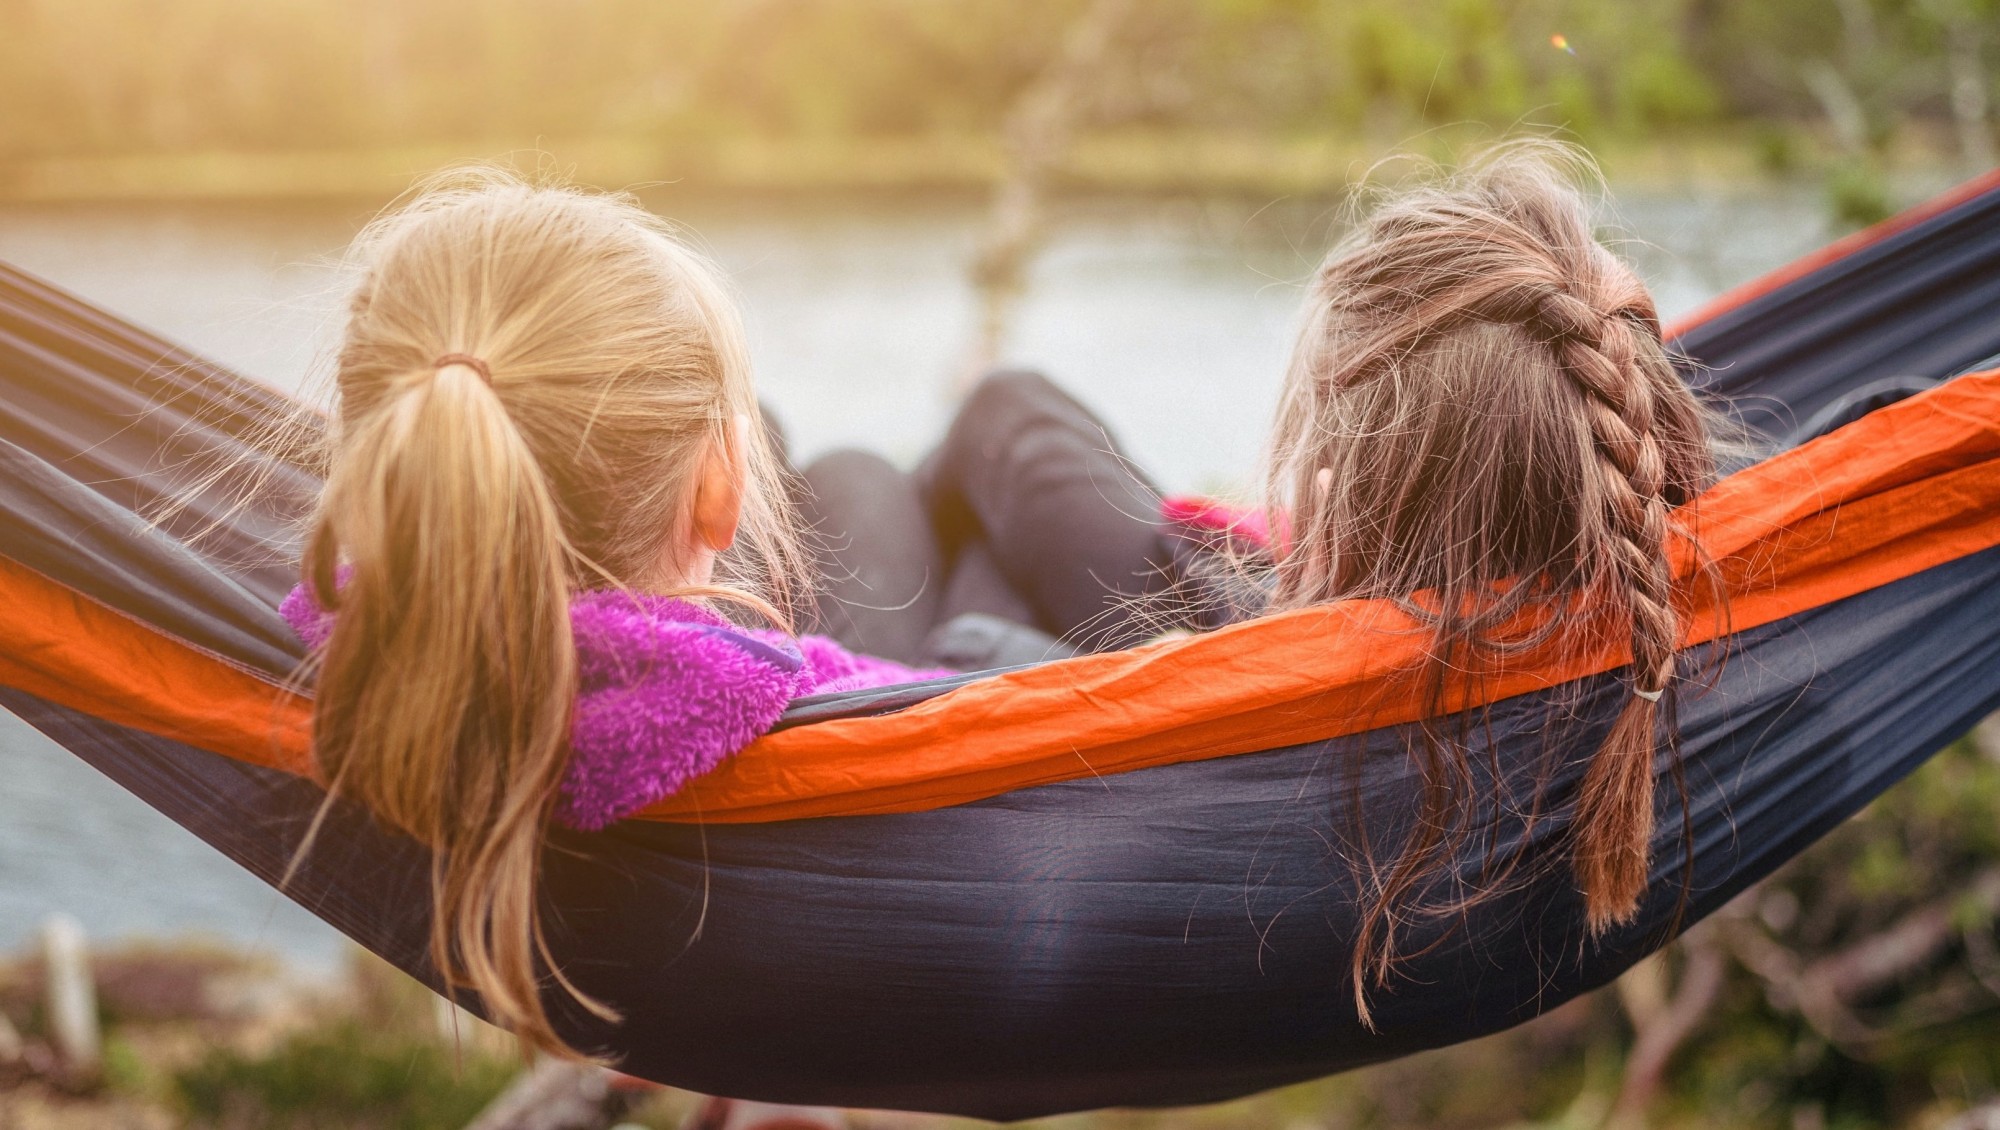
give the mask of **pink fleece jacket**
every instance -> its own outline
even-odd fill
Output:
[[[571,756],[554,815],[560,823],[580,829],[599,829],[684,787],[769,730],[792,700],[806,695],[891,685],[953,674],[945,670],[922,670],[851,652],[823,636],[791,637],[779,632],[738,628],[713,611],[675,597],[592,590],[571,599],[571,618],[579,665],[579,689],[571,723]],[[309,648],[321,647],[332,634],[334,619],[302,584],[289,594],[279,609]]]

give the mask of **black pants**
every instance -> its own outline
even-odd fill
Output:
[[[962,405],[941,446],[910,476],[875,455],[853,450],[828,454],[803,472],[811,493],[802,503],[819,544],[824,587],[818,606],[821,628],[856,650],[911,663],[937,662],[936,632],[970,613],[1029,627],[1070,646],[1049,653],[1125,648],[1176,622],[1206,628],[1258,613],[1262,592],[1207,558],[1201,548],[1159,523],[1159,491],[1126,457],[1101,420],[1045,378],[1029,372],[998,372],[985,378]],[[1900,378],[1875,383],[1841,399],[1775,445],[1782,451],[1936,383]]]
[[[841,450],[820,458],[802,473],[810,490],[802,505],[820,553],[824,583],[819,627],[856,650],[906,662],[927,662],[926,643],[940,627],[972,612],[1031,627],[1081,650],[1108,650],[1130,646],[1156,631],[1160,621],[1145,603],[1174,584],[1173,541],[1159,522],[1159,491],[1127,459],[1102,422],[1046,378],[1027,372],[998,372],[983,379],[962,406],[939,447],[912,476],[869,453]]]

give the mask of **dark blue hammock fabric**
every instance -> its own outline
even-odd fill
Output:
[[[774,1100],[943,1111],[1006,1119],[1082,1108],[1212,1101],[1472,1038],[1518,1023],[1607,982],[1867,803],[2000,702],[2000,551],[1986,551],[1733,638],[1721,673],[1677,701],[1690,804],[1664,780],[1653,892],[1637,922],[1598,943],[1587,939],[1565,860],[1566,801],[1620,691],[1614,674],[1497,704],[1475,744],[1492,741],[1507,803],[1480,814],[1458,878],[1504,891],[1460,918],[1417,924],[1399,982],[1371,996],[1377,1031],[1359,1024],[1347,979],[1358,904],[1350,850],[1361,817],[1378,838],[1406,826],[1416,778],[1398,730],[1033,788],[934,812],[721,826],[628,823],[596,835],[558,833],[549,846],[544,910],[565,972],[626,1016],[617,1027],[566,1017],[568,1035],[619,1056],[632,1073],[701,1091]],[[283,519],[312,492],[313,474],[255,439],[283,403],[22,275],[0,276],[0,552],[71,587],[249,667],[282,674],[298,654],[270,611],[289,579]],[[1883,377],[1942,378],[2000,350],[2000,193],[1988,192],[1867,248],[1867,271],[1841,260],[1704,326],[1682,342],[1733,396],[1767,395],[1774,435]],[[314,786],[5,690],[0,702],[268,882],[281,876],[322,797]],[[339,805],[286,893],[364,945],[424,977],[427,855],[413,844]],[[256,513],[203,502],[158,528],[136,519],[202,453],[262,450],[273,487]],[[934,690],[808,703],[792,721],[893,707]],[[223,550],[192,551],[181,538],[220,520]],[[1521,815],[1537,795],[1546,818]]]

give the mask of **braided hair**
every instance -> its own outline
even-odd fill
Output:
[[[1516,142],[1494,150],[1453,176],[1391,194],[1317,270],[1288,376],[1266,476],[1273,516],[1289,514],[1290,541],[1277,566],[1275,609],[1357,598],[1393,599],[1431,631],[1429,657],[1420,675],[1433,716],[1511,659],[1550,648],[1628,647],[1632,660],[1616,720],[1585,768],[1574,806],[1571,860],[1592,935],[1632,919],[1649,881],[1658,715],[1674,684],[1684,611],[1676,599],[1669,553],[1689,535],[1675,509],[1712,482],[1711,418],[1669,362],[1652,299],[1638,277],[1595,238],[1583,189],[1595,173],[1573,150],[1547,142]],[[1364,1018],[1366,983],[1385,984],[1396,957],[1396,935],[1421,893],[1443,877],[1468,833],[1473,772],[1469,743],[1436,720],[1420,728],[1418,817],[1393,861],[1369,859],[1353,980]]]

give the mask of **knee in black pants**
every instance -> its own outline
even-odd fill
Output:
[[[963,546],[985,545],[1006,582],[1033,612],[1036,625],[1053,635],[1084,641],[1093,648],[1124,646],[1144,635],[1127,602],[1164,588],[1170,564],[1157,528],[1158,491],[1130,465],[1101,420],[1047,378],[1033,371],[1003,370],[989,374],[974,387],[925,471],[926,500],[948,558],[955,561]]]
[[[873,453],[842,449],[819,458],[802,473],[808,494],[801,504],[823,585],[817,606],[821,628],[853,650],[908,663],[919,662],[924,641],[936,623],[944,582],[944,564],[922,502],[910,477]]]
[[[1051,380],[1038,371],[1021,369],[995,369],[982,376],[967,396],[961,414],[975,421],[1018,410],[1020,406],[1039,406],[1053,403],[1074,404],[1073,399]]]

